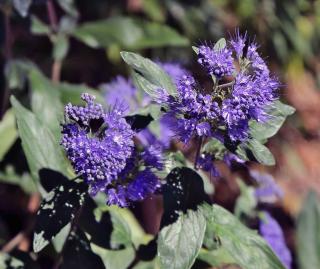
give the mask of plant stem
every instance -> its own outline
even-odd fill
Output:
[[[234,85],[235,81],[231,81],[231,82],[219,85],[216,87],[219,89],[227,88]]]
[[[12,56],[12,52],[11,48],[12,42],[11,32],[10,19],[10,10],[8,9],[9,10],[4,10],[4,14],[5,32],[5,54],[4,52],[5,62],[8,63],[9,62]],[[2,118],[5,113],[8,103],[9,93],[10,91],[9,86],[7,81],[6,80],[1,107],[0,119]]]
[[[200,137],[199,136],[198,143],[195,159],[194,164],[194,169],[197,170],[198,168],[197,166],[200,153],[202,145],[203,139],[204,138]]]
[[[52,0],[47,0],[47,12],[50,24],[50,27],[54,35],[55,35],[58,30],[58,21],[55,8],[53,3]],[[59,82],[60,80],[62,63],[61,60],[54,60],[52,67],[51,74],[51,80],[54,82]]]
[[[53,0],[47,0],[47,11],[49,19],[51,29],[55,32],[56,32],[58,28],[57,17],[54,5],[52,1]]]

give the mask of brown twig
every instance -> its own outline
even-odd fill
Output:
[[[50,24],[51,31],[55,34],[58,30],[58,21],[54,4],[53,4],[52,0],[48,0],[47,3],[47,12]],[[61,60],[58,60],[54,59],[54,61],[52,65],[51,76],[51,80],[56,83],[60,81],[61,71],[62,64]]]
[[[198,143],[195,159],[194,164],[194,169],[196,170],[198,169],[197,164],[198,166],[198,161],[202,145],[203,139],[204,138],[200,137],[199,136]]]
[[[40,197],[39,193],[35,193],[30,196],[27,208],[30,215],[30,217],[24,230],[20,232],[2,247],[1,251],[4,252],[10,252],[15,248],[20,245],[23,241],[27,240],[28,236],[32,230],[34,225],[34,215],[38,208],[40,203]]]
[[[50,26],[53,31],[56,32],[58,28],[58,22],[56,13],[54,5],[52,1],[53,0],[47,0],[47,11],[49,19]]]

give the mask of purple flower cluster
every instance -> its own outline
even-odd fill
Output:
[[[109,83],[104,84],[102,85],[102,89],[104,93],[106,103],[111,106],[115,105],[120,103],[125,109],[125,112],[128,113],[138,108],[137,91],[137,90],[134,86],[131,80],[127,80],[127,79],[121,76],[117,76],[116,78]]]
[[[269,174],[264,173],[260,173],[257,171],[251,170],[250,173],[251,177],[255,180],[258,186],[255,189],[255,195],[258,200],[262,202],[270,203],[274,202],[278,199],[283,197],[283,193],[282,189],[278,186],[273,177]]]
[[[282,229],[278,223],[268,212],[264,212],[264,217],[265,217],[260,223],[260,228],[259,226],[260,233],[267,242],[271,248],[281,261],[286,268],[289,269],[291,268],[292,257],[290,252],[287,246],[286,245],[285,240]]]
[[[158,159],[159,153],[155,150],[149,150],[143,153],[139,152],[135,149],[133,140],[134,134],[130,126],[123,117],[124,111],[121,107],[115,105],[112,110],[105,112],[102,106],[94,102],[94,97],[88,94],[84,94],[80,97],[86,102],[86,107],[75,106],[68,104],[65,109],[65,115],[69,122],[63,125],[61,144],[64,148],[77,174],[81,175],[84,180],[88,183],[90,194],[94,196],[98,192],[105,192],[108,196],[107,204],[116,204],[120,206],[127,206],[129,202],[139,200],[144,198],[149,194],[154,192],[159,186],[158,179],[152,172],[153,169],[161,169],[161,160]],[[138,164],[144,167],[144,171],[138,171],[136,165],[131,165],[134,158],[134,164]]]
[[[199,49],[198,56],[198,63],[202,65],[208,71],[210,75],[213,75],[217,77],[217,78],[221,78],[225,76],[230,76],[234,70],[235,69],[233,63],[232,50],[226,47],[219,49],[216,50],[212,47],[204,45],[202,45],[197,49]]]
[[[179,136],[184,143],[187,143],[194,135],[202,137],[203,136],[212,136],[212,124],[218,117],[220,113],[220,109],[218,103],[214,100],[210,94],[202,94],[196,90],[197,85],[195,79],[190,75],[183,75],[178,84],[177,85],[177,96],[170,96],[164,90],[157,100],[161,104],[166,104],[167,110],[166,116],[175,134]]]
[[[143,107],[151,103],[151,98],[147,95],[142,93],[142,96],[139,96],[139,90],[133,85],[132,81],[125,78],[121,76],[117,76],[116,78],[109,83],[103,84],[102,87],[105,96],[105,100],[108,105],[112,106],[120,104],[125,108],[125,113],[127,114],[134,111],[139,107]],[[161,136],[157,137],[147,128],[143,130],[136,134],[136,135],[144,146],[155,145],[161,146],[163,149],[167,149],[170,145],[170,142],[174,134],[170,128],[171,121],[166,117],[164,117],[159,120],[160,135]],[[180,77],[184,74],[188,74],[188,71],[179,64],[172,62],[157,62],[163,69],[171,78],[174,83],[178,83]]]
[[[180,137],[182,141],[187,142],[194,136],[203,137],[218,136],[217,131],[223,132],[229,140],[234,142],[247,140],[250,136],[249,123],[252,120],[259,122],[265,122],[268,118],[266,111],[270,104],[277,99],[277,89],[279,85],[278,81],[270,75],[269,69],[257,51],[257,45],[254,43],[249,44],[245,55],[244,50],[246,42],[246,35],[242,36],[237,32],[236,36],[223,48],[216,49],[205,45],[198,47],[198,62],[205,67],[207,71],[210,75],[214,75],[216,79],[213,90],[209,91],[202,88],[198,82],[189,74],[185,74],[181,76],[177,83],[177,96],[169,96],[164,89],[156,101],[167,107],[167,114],[174,119],[172,124],[174,132]],[[232,81],[224,83],[225,77],[233,75]],[[238,61],[239,70],[235,73],[235,68],[234,62]],[[236,57],[232,57],[234,53]]]

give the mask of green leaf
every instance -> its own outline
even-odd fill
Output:
[[[224,49],[222,48],[225,48],[226,44],[226,42],[225,38],[220,38],[215,44],[213,48],[216,52],[217,51]]]
[[[2,161],[5,155],[14,143],[16,140],[18,135],[17,133],[15,119],[12,109],[8,109],[10,110],[7,110],[0,123],[0,139],[1,143],[0,148],[0,161]]]
[[[50,34],[51,31],[49,26],[44,23],[36,17],[35,16],[31,16],[31,32],[36,35],[46,35]]]
[[[234,264],[236,263],[234,259],[226,249],[222,248],[221,248],[214,250],[213,251],[202,248],[199,253],[198,257],[196,258],[207,263],[212,266],[218,267],[222,265],[229,264]]]
[[[197,54],[199,54],[199,48],[195,46],[192,46],[193,51]]]
[[[6,64],[5,69],[5,73],[8,85],[10,89],[22,89],[24,86],[27,78],[30,71],[36,68],[35,64],[28,60],[11,60]]]
[[[19,135],[22,141],[22,146],[33,178],[38,181],[39,177],[38,173],[41,168],[49,168],[60,172],[63,174],[68,175],[67,170],[67,163],[58,141],[56,141],[50,129],[46,126],[31,112],[22,106],[14,96],[11,96],[10,100],[17,120]]]
[[[175,222],[161,229],[158,239],[158,255],[160,262],[160,269],[189,269],[193,264],[200,250],[204,237],[206,226],[206,221],[201,211],[199,210],[195,211],[190,210],[185,214],[181,214]]]
[[[126,248],[121,250],[109,250],[105,249],[93,244],[91,244],[91,249],[92,247],[93,252],[100,256],[105,266],[105,268],[110,269],[127,269],[134,259],[135,255],[134,249],[131,247]]]
[[[268,148],[265,146],[259,141],[255,139],[249,139],[248,141],[243,144],[242,144],[237,148],[236,152],[239,157],[244,160],[248,160],[255,161],[255,160],[264,165],[266,165],[271,166],[275,164],[275,160],[274,157]]]
[[[138,49],[158,47],[169,46],[185,46],[189,43],[187,39],[168,26],[162,24],[126,17],[112,17],[112,18],[105,20],[86,23],[79,26],[73,33],[74,37],[85,43],[89,46],[96,48],[97,47],[109,47],[110,45],[117,44],[122,48],[131,49]]]
[[[176,89],[174,85],[171,80],[170,76],[159,66],[148,58],[145,58],[137,54],[131,52],[127,52],[123,51],[121,55],[124,61],[129,65],[136,71],[140,73],[149,83],[153,88],[150,87],[151,92],[154,94],[155,88],[153,87],[158,87],[158,90],[165,89],[169,94],[173,95],[176,93]],[[141,82],[142,83],[145,81]]]
[[[24,263],[20,260],[14,257],[9,255],[9,254],[2,252],[0,254],[0,268],[7,269],[21,269],[25,268],[24,265]]]
[[[26,173],[26,172],[21,175],[16,173],[14,166],[9,165],[5,167],[4,171],[0,171],[0,181],[4,183],[11,184],[19,186],[22,190],[28,194],[34,193],[38,191],[36,185],[32,179],[29,173]]]
[[[77,10],[74,4],[74,0],[59,0],[57,1],[61,8],[70,15],[74,17],[78,17],[78,15],[79,15]]]
[[[221,263],[220,266],[227,263],[231,263],[231,260],[243,268],[250,269],[255,269],[259,268],[268,269],[286,269],[284,267],[268,245],[256,232],[249,229],[242,224],[238,219],[225,209],[217,205],[211,206],[207,204],[200,206],[206,216],[207,220],[207,227],[212,229],[219,246],[216,250],[212,251],[213,256],[217,251],[222,252],[225,258],[221,259]],[[218,267],[217,260],[213,260],[213,265]],[[210,255],[211,251],[206,253],[206,255]],[[205,260],[210,261],[207,256]]]
[[[158,95],[159,89],[156,85],[151,83],[137,72],[133,72],[132,75],[133,81],[134,79],[135,86],[141,90],[142,90],[152,97],[157,97]]]
[[[29,9],[32,2],[32,0],[13,0],[13,5],[14,7],[22,17],[26,17],[28,14]]]
[[[60,138],[60,131],[61,133],[60,124],[63,119],[63,106],[60,100],[60,95],[56,85],[54,84],[48,79],[37,69],[33,69],[29,74],[29,81],[32,92],[32,96],[31,101],[32,110],[38,117],[44,125],[50,128],[53,133],[55,137],[56,142],[59,142]]]
[[[84,104],[80,97],[82,93],[88,93],[92,95],[96,96],[96,101],[102,104],[105,102],[103,96],[96,90],[85,85],[81,84],[72,84],[65,82],[61,82],[55,86],[56,90],[60,92],[61,101],[65,104],[70,102],[71,103],[75,105],[82,105]]]
[[[308,195],[303,205],[302,210],[299,215],[297,221],[297,242],[298,258],[301,269],[320,268],[320,201],[315,192],[311,191]]]
[[[224,155],[226,151],[226,149],[224,145],[218,140],[214,138],[212,138],[206,143],[205,144],[202,149],[202,152],[209,153],[215,156],[216,159],[223,159]]]
[[[34,231],[33,248],[34,252],[39,252],[46,246],[65,228],[75,217],[79,209],[84,203],[87,193],[87,186],[83,183],[77,183],[64,177],[63,182],[56,183],[56,187],[51,190],[47,195],[45,195],[38,211]]]
[[[258,162],[264,165],[266,165],[270,166],[275,165],[275,160],[272,154],[268,148],[262,144],[257,140],[253,139],[250,139],[248,142],[248,147],[251,151]]]
[[[132,244],[131,235],[131,231],[128,225],[124,219],[116,212],[116,211],[112,210],[110,212],[111,216],[111,220],[113,225],[113,230],[111,236],[111,247],[113,248],[117,248],[123,245],[127,246]]]
[[[237,178],[237,182],[239,186],[241,192],[239,197],[237,198],[235,208],[235,215],[239,218],[244,214],[251,217],[257,204],[257,201],[254,192],[254,188],[250,186],[247,186],[242,180],[238,179]]]
[[[270,118],[267,122],[263,123],[259,123],[256,121],[251,121],[250,124],[250,133],[252,137],[258,140],[264,140],[269,138],[275,135],[281,127],[285,121],[287,116],[291,115],[294,113],[295,109],[292,107],[288,105],[284,104],[279,101],[275,101],[270,107],[267,111],[267,113],[270,117]]]
[[[53,44],[54,44],[53,51],[53,59],[60,61],[64,59],[66,56],[68,52],[69,48],[69,40],[67,36],[62,34],[61,34],[57,36],[57,37]]]

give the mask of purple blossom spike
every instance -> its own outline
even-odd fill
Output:
[[[281,261],[283,264],[287,269],[291,269],[292,257],[290,252],[285,242],[285,240],[283,232],[279,224],[268,212],[264,211],[264,219],[261,220],[259,229],[260,233],[267,242],[271,248]]]
[[[233,60],[232,55],[232,51],[225,47],[221,49],[217,50],[211,47],[205,45],[201,45],[199,48],[198,59],[198,63],[204,67],[208,72],[210,75],[214,75],[218,78],[222,78],[222,77],[231,75],[234,70]]]
[[[283,197],[283,191],[276,183],[274,179],[270,174],[260,173],[257,171],[251,170],[250,173],[251,177],[253,177],[257,183],[258,185],[255,190],[255,195],[259,201],[264,202],[274,202],[278,199]]]
[[[238,28],[235,32],[235,34],[230,41],[230,43],[235,52],[238,59],[242,57],[243,55],[243,49],[244,49],[247,37],[247,35],[246,31],[244,35],[241,35],[239,30]]]

